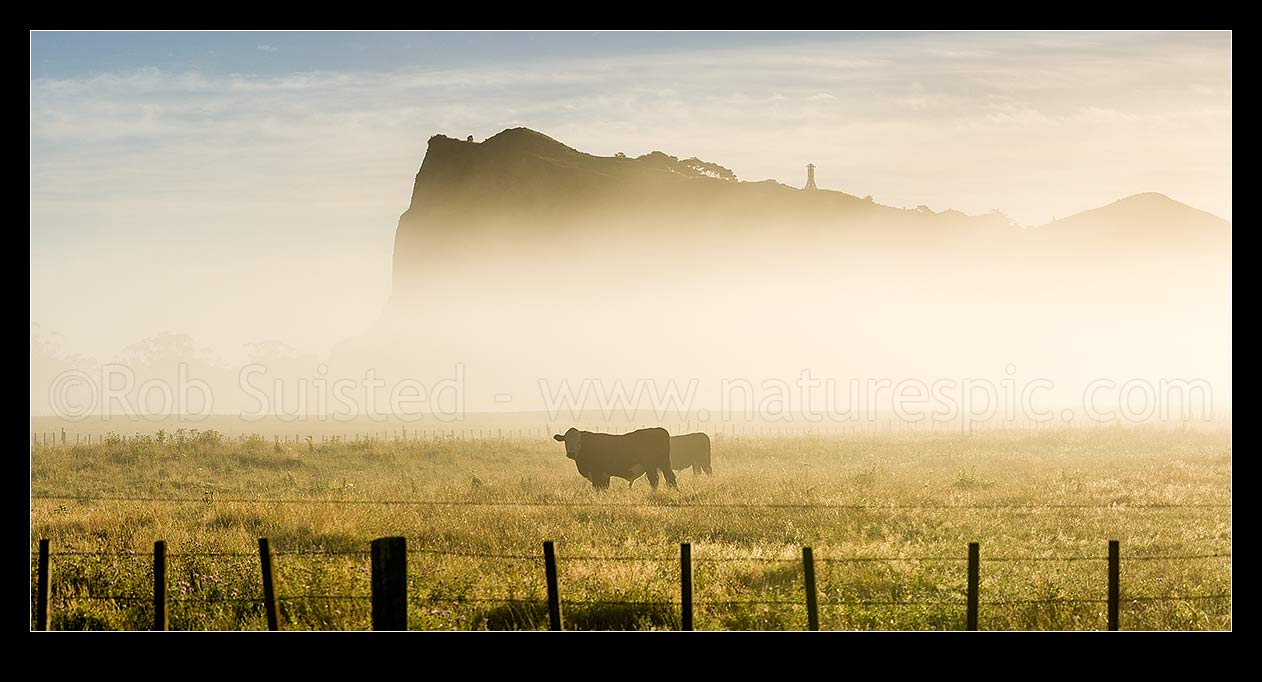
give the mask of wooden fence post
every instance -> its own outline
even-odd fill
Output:
[[[166,579],[167,577],[166,554],[165,541],[159,540],[154,543],[153,573],[154,581],[154,593],[153,604],[154,618],[153,629],[160,631],[168,630],[167,599]]]
[[[811,547],[803,547],[802,552],[805,578],[806,600],[808,619],[808,631],[819,631],[816,588],[813,558],[813,552]]]
[[[549,620],[550,624],[549,629],[553,631],[562,631],[562,624],[558,588],[556,564],[553,541],[544,541],[545,572],[548,594]]]
[[[693,631],[692,587],[691,543],[681,543],[681,631]]]
[[[50,591],[49,554],[49,539],[41,539],[39,545],[37,594],[36,615],[36,631],[48,631],[48,603]]]
[[[264,604],[269,631],[276,631],[280,630],[277,604],[274,589],[274,568],[268,538],[258,538],[263,585]]]
[[[973,542],[968,545],[967,609],[966,630],[974,631],[978,629],[979,555],[979,543]]]
[[[373,540],[371,544],[372,616],[372,630],[407,630],[407,605],[406,540],[402,537],[388,537]]]
[[[1120,557],[1119,540],[1109,540],[1108,569],[1108,631],[1119,631]]]

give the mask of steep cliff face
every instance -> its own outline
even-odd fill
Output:
[[[771,244],[810,243],[823,236],[915,243],[922,249],[968,233],[970,229],[989,229],[1004,223],[994,217],[969,217],[957,212],[934,213],[888,207],[838,191],[806,191],[772,181],[742,182],[719,164],[653,152],[636,158],[592,156],[527,128],[508,129],[480,143],[434,135],[415,181],[411,203],[399,221],[394,252],[394,293],[397,300],[411,300],[433,292],[435,270],[443,270],[443,283],[453,275],[443,267],[459,260],[467,274],[486,256],[514,255],[519,264],[544,254],[564,251],[579,258],[597,258],[617,249],[624,264],[686,248],[703,250],[715,255],[751,249],[764,253]]]
[[[458,140],[439,135],[430,138],[426,156],[416,177],[409,213],[425,210],[438,203],[529,202],[558,194],[563,190],[573,192],[600,173],[603,159],[583,154],[544,135],[524,128],[505,131],[481,143]]]

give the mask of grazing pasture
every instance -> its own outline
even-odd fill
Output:
[[[980,629],[1105,629],[1108,540],[1121,545],[1121,625],[1123,629],[1227,629],[1231,627],[1231,452],[1225,431],[1105,429],[759,437],[712,435],[714,476],[680,473],[678,489],[618,486],[595,492],[551,437],[278,443],[266,438],[228,439],[214,432],[181,431],[75,446],[34,446],[31,455],[31,574],[34,582],[38,541],[47,537],[53,550],[50,624],[53,629],[147,629],[151,623],[153,541],[166,541],[171,629],[265,629],[257,538],[270,538],[283,629],[368,629],[370,622],[369,542],[381,536],[408,538],[409,626],[414,629],[544,629],[549,625],[541,543],[555,542],[566,629],[670,629],[679,627],[679,542],[692,543],[695,629],[806,629],[801,547],[813,547],[821,629],[963,629],[968,542],[981,544]]]

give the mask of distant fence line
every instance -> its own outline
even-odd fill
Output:
[[[681,543],[679,557],[651,556],[565,556],[563,561],[680,561],[680,600],[573,600],[560,598],[555,545],[548,540],[541,555],[487,553],[429,548],[407,548],[407,538],[395,537],[373,540],[369,550],[305,550],[273,552],[267,538],[259,538],[259,552],[167,552],[165,542],[155,542],[153,555],[153,595],[57,595],[63,604],[76,600],[125,601],[152,601],[153,629],[164,630],[168,628],[167,607],[168,603],[259,603],[266,609],[269,630],[280,630],[279,602],[338,600],[371,602],[373,630],[408,630],[407,608],[410,602],[439,603],[513,603],[543,605],[544,599],[423,596],[408,598],[406,576],[407,556],[422,554],[455,556],[485,559],[544,561],[550,630],[563,630],[562,605],[609,604],[679,608],[680,629],[692,630],[693,605],[806,605],[809,630],[818,630],[818,606],[964,606],[967,631],[977,629],[980,600],[980,544],[969,543],[967,557],[947,556],[815,558],[812,547],[802,547],[804,600],[693,600],[692,564],[725,561],[797,563],[799,559],[764,557],[693,557],[691,543]],[[813,568],[816,561],[828,563],[926,561],[967,562],[967,589],[963,599],[913,600],[872,600],[868,599],[817,601]],[[232,556],[260,558],[262,594],[258,597],[198,598],[170,598],[167,593],[167,558]],[[1231,600],[1230,592],[1176,595],[1129,595],[1123,600],[1120,591],[1120,568],[1122,561],[1185,561],[1232,557],[1229,552],[1222,553],[1121,556],[1119,541],[1108,541],[1108,556],[987,557],[987,561],[1107,561],[1107,598],[1056,597],[1039,599],[986,600],[987,605],[1086,603],[1107,603],[1107,630],[1120,630],[1120,603],[1132,603]],[[274,561],[277,556],[370,556],[372,595],[276,595],[274,588]],[[142,553],[66,550],[52,552],[49,540],[43,539],[32,556],[38,558],[33,620],[35,630],[48,630],[52,577],[51,558],[58,556],[112,556],[147,557]]]
[[[717,437],[749,437],[766,436],[817,437],[870,434],[979,432],[1013,430],[1053,430],[1065,428],[1107,429],[1123,424],[1119,422],[1098,422],[1074,424],[1070,422],[1002,422],[954,423],[884,419],[852,423],[775,425],[734,422],[695,422],[622,424],[612,423],[565,423],[584,430],[620,433],[652,426],[662,426],[677,434],[698,431]],[[443,440],[489,440],[549,437],[555,433],[552,423],[541,427],[442,427],[428,428],[402,427],[379,431],[339,433],[261,434],[222,434],[226,442],[264,441],[297,445],[436,441]],[[140,432],[68,433],[64,427],[54,431],[32,432],[31,445],[43,447],[102,444],[111,433],[125,445],[130,438],[152,436]],[[1129,424],[1130,429],[1169,432],[1206,425],[1198,422],[1191,425],[1182,423]],[[177,428],[197,429],[196,423]]]

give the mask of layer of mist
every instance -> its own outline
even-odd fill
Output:
[[[91,413],[193,412],[279,414],[452,413],[556,410],[560,393],[594,385],[594,394],[646,386],[631,408],[662,408],[661,395],[678,390],[673,413],[733,412],[730,387],[744,381],[758,394],[748,400],[757,413],[835,411],[855,397],[850,382],[937,383],[990,382],[1003,401],[1001,382],[1051,381],[1036,396],[1040,408],[1082,412],[1084,392],[1105,380],[1116,396],[1094,395],[1147,421],[1143,392],[1125,388],[1131,381],[1158,388],[1168,381],[1202,382],[1212,390],[1195,398],[1223,413],[1230,406],[1230,223],[1159,194],[1139,194],[1043,226],[1019,226],[997,212],[980,216],[890,207],[840,192],[741,180],[719,164],[654,152],[638,158],[591,156],[528,129],[512,129],[479,143],[435,136],[418,174],[410,205],[398,223],[393,261],[393,293],[389,301],[363,301],[385,311],[373,329],[349,329],[329,357],[299,356],[278,341],[256,344],[247,365],[218,362],[187,337],[168,334],[131,347],[120,359],[135,375],[113,406],[87,388],[57,399],[56,378],[71,368],[100,382],[101,360],[63,356],[37,329],[32,332],[32,414],[62,413],[67,399]],[[799,385],[806,374],[842,396],[829,403],[819,391],[790,396],[782,407],[764,400],[768,385]],[[158,379],[184,389],[193,378],[206,384],[211,399],[181,403],[156,388],[141,396],[145,382]],[[605,394],[582,403],[589,411],[609,406]],[[888,413],[893,400],[862,395]]]

